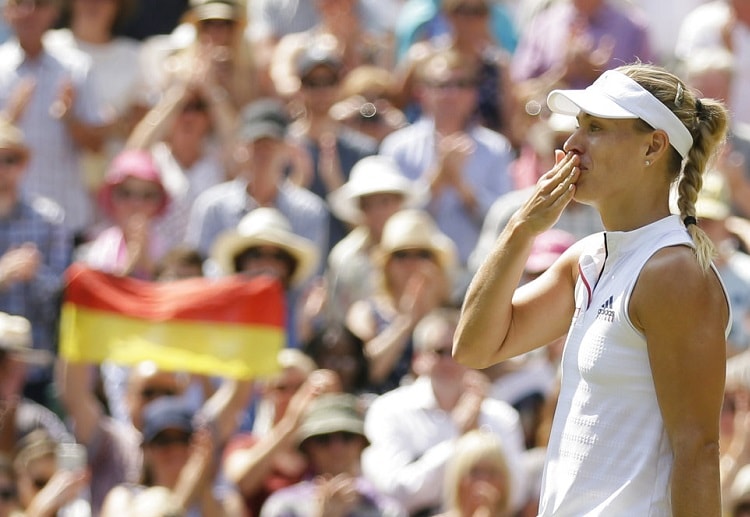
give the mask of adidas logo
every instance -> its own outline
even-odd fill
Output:
[[[614,321],[615,316],[615,312],[613,309],[613,296],[610,296],[602,305],[598,310],[597,314],[596,319],[601,319],[611,323]]]

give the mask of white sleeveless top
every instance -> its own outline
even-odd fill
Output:
[[[655,394],[645,338],[632,324],[628,316],[629,300],[642,267],[655,252],[664,247],[676,245],[695,246],[678,216],[673,215],[631,232],[604,232],[585,238],[591,245],[579,260],[579,277],[576,287],[576,309],[563,352],[561,388],[547,452],[539,515],[560,517],[605,516],[672,516],[669,487],[673,458]]]

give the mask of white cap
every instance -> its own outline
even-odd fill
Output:
[[[651,127],[665,131],[671,144],[683,158],[687,155],[693,143],[692,136],[684,124],[671,110],[637,82],[621,72],[611,70],[605,72],[590,86],[583,90],[554,90],[548,95],[547,102],[552,112],[575,116],[581,111],[596,117],[614,119],[638,118],[648,123]]]

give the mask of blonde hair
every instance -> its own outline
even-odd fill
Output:
[[[677,185],[677,204],[680,214],[695,245],[696,259],[703,270],[707,270],[716,251],[712,241],[698,225],[694,224],[696,215],[695,204],[703,184],[703,176],[711,159],[724,141],[728,126],[728,111],[722,103],[714,99],[704,98],[700,99],[675,75],[659,67],[641,63],[619,67],[617,70],[632,78],[669,108],[682,122],[689,131],[693,139],[693,144],[684,161],[674,148],[668,165]]]
[[[497,505],[492,514],[498,517],[502,517],[510,512],[510,497],[513,481],[507,463],[506,456],[499,437],[492,433],[481,429],[467,432],[457,440],[452,457],[447,466],[444,481],[444,501],[447,508],[458,509],[461,505],[459,486],[461,482],[480,461],[489,462],[501,471],[505,481],[505,486]]]

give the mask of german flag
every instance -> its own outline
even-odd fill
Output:
[[[276,356],[285,343],[284,320],[284,291],[278,281],[267,277],[247,278],[237,276],[219,279],[198,278],[159,283],[112,275],[75,263],[67,269],[60,330],[60,353],[67,361],[100,363],[106,359],[129,366],[145,360],[152,361],[165,370],[187,372],[240,379],[249,379],[274,373],[278,370]]]

